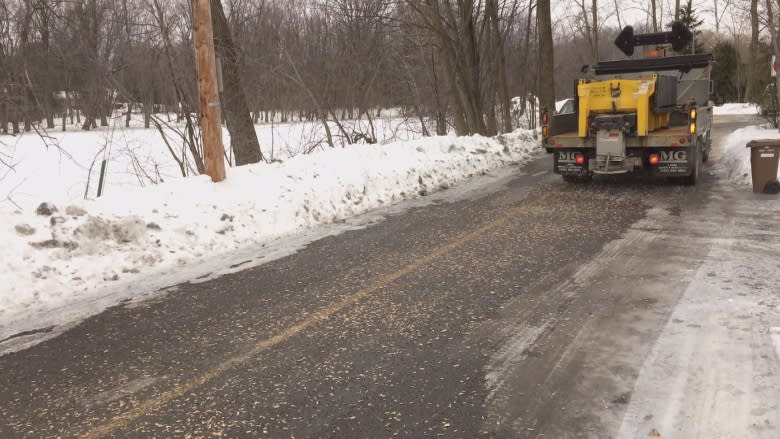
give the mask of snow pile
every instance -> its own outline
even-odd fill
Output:
[[[36,329],[36,325],[61,323],[61,308],[105,298],[111,284],[125,283],[137,289],[136,281],[207,261],[321,224],[337,222],[375,208],[447,188],[459,181],[495,168],[527,160],[539,148],[530,131],[518,131],[495,139],[480,137],[440,137],[383,145],[359,145],[293,157],[286,161],[229,169],[227,181],[215,185],[205,176],[190,177],[143,188],[118,188],[99,200],[64,205],[44,204],[37,209],[13,212],[1,211],[0,285],[0,341],[23,330]],[[129,294],[142,294],[148,291],[136,291]]]
[[[756,126],[750,126],[738,129],[726,137],[723,143],[723,150],[720,163],[721,171],[726,178],[731,181],[740,184],[752,184],[750,155],[750,151],[746,146],[751,140],[764,139],[775,139],[780,138],[780,132],[776,129],[763,128]]]
[[[720,115],[757,115],[760,111],[758,106],[754,104],[748,103],[726,103],[720,106],[715,106],[713,110],[713,114],[717,116]]]
[[[570,98],[565,99],[561,100],[555,102],[555,104],[556,112],[560,112],[564,105],[568,102],[572,100],[574,100]]]

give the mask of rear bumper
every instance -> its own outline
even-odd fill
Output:
[[[693,163],[688,159],[693,156],[691,147],[653,147],[651,148],[626,148],[626,155],[622,165],[622,169],[613,169],[614,173],[623,172],[641,172],[653,175],[669,177],[689,176],[693,170]],[[554,173],[571,176],[583,176],[592,175],[596,169],[596,148],[557,148],[552,151],[554,159]],[[650,164],[650,157],[653,153],[659,156],[659,163],[655,165]],[[583,164],[577,164],[577,155],[583,155],[585,160]]]

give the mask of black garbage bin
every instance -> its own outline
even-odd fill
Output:
[[[753,188],[753,193],[760,193],[764,191],[768,183],[777,181],[778,171],[778,159],[780,156],[780,139],[762,139],[758,140],[754,140],[748,143],[747,147],[751,149],[751,165]]]

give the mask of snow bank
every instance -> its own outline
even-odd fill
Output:
[[[114,118],[110,127],[102,127],[86,132],[71,126],[68,132],[53,130],[42,135],[31,133],[15,136],[0,136],[0,190],[0,211],[34,209],[43,197],[56,204],[66,204],[96,197],[101,159],[108,160],[104,194],[110,194],[132,188],[141,187],[182,178],[182,171],[156,129],[142,129],[142,119],[133,120],[132,128],[122,128],[122,119]],[[270,159],[286,159],[312,149],[319,150],[325,136],[321,123],[292,123],[256,125],[256,131],[265,156]],[[376,138],[380,144],[421,137],[419,122],[388,118],[375,119]],[[184,127],[171,120],[172,128],[163,128],[173,149],[180,157],[183,146],[178,133]],[[365,120],[343,122],[347,131],[368,131]],[[229,134],[224,130],[225,145],[229,145]],[[190,159],[187,168],[195,169]],[[334,134],[339,131],[333,125],[332,130]],[[13,165],[12,170],[3,163]]]
[[[751,140],[760,139],[771,139],[780,138],[780,132],[776,129],[772,129],[755,126],[741,128],[736,130],[725,138],[723,145],[723,150],[720,163],[720,170],[727,179],[738,184],[752,184],[750,157],[750,152],[746,146]]]
[[[229,169],[227,181],[214,185],[204,176],[180,179],[144,188],[119,188],[98,200],[51,206],[12,212],[1,211],[0,286],[0,341],[18,332],[64,322],[58,309],[102,297],[112,283],[128,283],[209,260],[321,224],[336,222],[375,208],[443,189],[471,176],[482,174],[491,169],[527,160],[539,147],[529,131],[520,131],[495,139],[480,137],[440,137],[383,145],[360,145],[297,156],[281,163],[261,164]],[[94,305],[82,307],[81,316],[99,311]]]
[[[754,104],[746,103],[726,103],[721,106],[715,106],[713,110],[713,115],[755,115],[759,114],[759,107]]]

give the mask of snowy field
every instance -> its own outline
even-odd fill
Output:
[[[726,103],[721,106],[714,107],[713,112],[714,116],[723,115],[755,115],[759,114],[760,109],[757,105],[748,103]]]
[[[0,283],[5,286],[0,294],[0,352],[23,348],[28,337],[12,337],[24,332],[68,324],[123,301],[148,294],[162,287],[242,266],[235,258],[256,254],[280,237],[295,235],[324,224],[337,224],[361,213],[445,189],[468,178],[529,159],[538,149],[538,141],[526,130],[495,138],[449,136],[329,149],[319,148],[310,154],[299,154],[306,146],[291,139],[315,139],[317,128],[292,124],[267,131],[268,126],[259,126],[260,138],[270,156],[269,135],[274,134],[277,161],[229,169],[227,181],[213,185],[206,176],[183,177],[156,130],[108,128],[89,132],[52,133],[48,148],[39,136],[2,137],[5,158],[11,158],[14,168],[3,171],[0,238],[5,244],[0,251]],[[95,199],[98,164],[88,173],[95,157],[103,158],[104,146],[111,151],[105,196]],[[392,120],[378,127],[380,135],[396,139],[420,137],[413,129],[400,127]],[[42,201],[52,204],[51,212],[35,212]],[[299,136],[308,128],[316,131],[312,136]]]
[[[13,166],[13,170],[0,164],[0,211],[35,208],[42,198],[60,204],[96,198],[101,160],[108,159],[105,195],[124,188],[143,187],[183,177],[180,169],[157,129],[142,129],[142,120],[134,119],[129,129],[124,128],[124,118],[119,116],[109,121],[111,125],[86,132],[75,126],[70,126],[65,133],[58,129],[43,133],[30,133],[14,137],[0,135],[0,160]],[[324,130],[319,122],[299,122],[256,125],[256,130],[267,161],[282,160],[304,153],[320,151],[326,148]],[[374,121],[377,140],[381,143],[422,137],[419,121],[405,119],[388,112],[388,116]],[[160,116],[161,123],[171,125],[163,129],[176,156],[180,158],[184,147],[180,135],[184,128],[169,118]],[[349,121],[344,123],[349,133],[370,131],[366,121]],[[194,174],[191,159],[188,163],[188,174]],[[339,130],[333,123],[331,129],[335,137]],[[229,134],[224,130],[225,143],[229,143]],[[341,146],[342,142],[336,137],[335,144]]]

